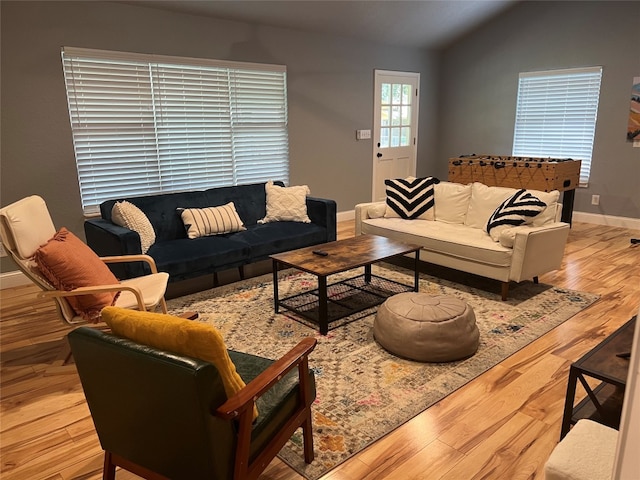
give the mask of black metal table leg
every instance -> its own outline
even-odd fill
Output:
[[[279,313],[279,305],[278,282],[278,264],[277,260],[273,259],[272,261],[273,279],[274,302],[274,309],[275,313]]]
[[[414,267],[414,290],[415,292],[419,292],[419,260],[420,250],[416,250],[415,254]]]
[[[573,414],[573,410],[578,372],[572,365],[570,369],[565,401],[564,412],[561,429],[560,439],[561,441],[569,431],[571,424],[571,419]]]
[[[328,331],[328,310],[327,287],[327,280],[326,276],[318,276],[318,283],[319,305],[318,316],[319,330],[321,335],[327,335]]]
[[[572,224],[572,215],[574,207],[575,189],[570,190],[563,191],[562,205],[561,221]]]

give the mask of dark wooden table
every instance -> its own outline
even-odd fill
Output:
[[[419,274],[418,269],[420,246],[406,243],[375,235],[362,235],[355,237],[303,248],[271,256],[273,267],[274,307],[277,314],[281,306],[296,312],[319,326],[319,330],[322,335],[327,335],[329,323],[338,319],[379,304],[391,295],[399,292],[394,286],[406,286],[371,274],[371,264],[396,256],[415,252],[413,291],[419,291]],[[283,299],[279,299],[278,286],[278,271],[279,267],[291,267],[317,276],[318,288],[314,290]],[[327,276],[353,269],[364,266],[364,274],[327,286]],[[340,292],[335,295],[328,294],[328,287],[340,288]],[[327,252],[326,256],[316,255],[314,251]],[[306,296],[314,299],[310,300]]]
[[[572,425],[582,418],[587,418],[616,429],[619,428],[624,393],[630,360],[620,355],[631,352],[636,318],[635,316],[578,360],[571,365],[570,369],[560,439],[564,438]],[[586,390],[587,396],[574,407],[576,385],[578,380]],[[596,378],[602,382],[595,388],[590,387],[585,377]]]

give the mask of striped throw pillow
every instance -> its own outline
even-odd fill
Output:
[[[409,177],[405,179],[389,179],[385,180],[386,190],[386,210],[384,216],[387,218],[419,219],[434,220],[434,185],[440,182],[436,177],[417,178]]]
[[[490,217],[486,226],[486,231],[495,242],[499,241],[500,234],[506,229],[528,223],[545,209],[547,205],[538,198],[525,190],[521,189],[512,196],[504,201],[494,212]]]
[[[180,214],[186,230],[188,238],[193,239],[205,236],[232,233],[246,230],[246,229],[236,210],[233,202],[229,202],[228,204],[220,206],[199,209],[193,208],[178,208],[179,215]]]

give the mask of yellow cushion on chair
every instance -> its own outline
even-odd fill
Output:
[[[215,327],[206,324],[185,319],[166,314],[138,311],[114,307],[107,307],[102,310],[102,319],[111,329],[114,334],[157,349],[164,350],[177,354],[199,359],[212,363],[219,371],[227,397],[231,397],[246,385],[236,370],[235,366],[229,357],[227,349],[221,334]],[[258,416],[254,406],[254,418]]]

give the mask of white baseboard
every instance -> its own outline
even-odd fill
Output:
[[[0,274],[0,289],[11,288],[31,284],[31,280],[26,277],[21,271],[17,270]]]
[[[338,212],[336,216],[337,218],[336,217],[337,222],[341,222],[345,221],[354,220],[355,218],[355,210],[351,210],[351,211]]]
[[[621,217],[581,212],[573,212],[572,219],[578,222],[590,223],[594,224],[625,228],[636,230],[640,230],[640,219],[627,217]]]
[[[610,216],[580,212],[573,212],[573,220],[580,222],[619,227],[640,230],[640,219]],[[0,289],[16,287],[32,283],[21,271],[13,271],[0,274]],[[349,221],[355,219],[355,209],[351,211],[337,212],[337,222]]]

